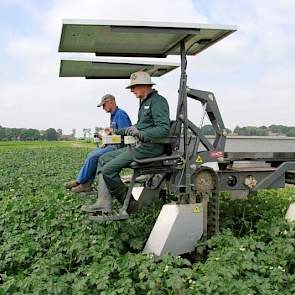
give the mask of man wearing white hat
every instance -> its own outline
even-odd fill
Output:
[[[169,109],[167,100],[151,87],[156,84],[152,82],[150,75],[146,72],[136,72],[130,75],[130,83],[126,88],[131,90],[140,101],[137,123],[131,127],[115,130],[115,133],[121,135],[131,135],[140,139],[140,144],[135,148],[134,152],[136,158],[141,159],[160,156],[164,151],[164,144],[155,144],[150,141],[165,137],[169,135],[170,126]],[[127,148],[123,148],[108,153],[100,157],[98,164],[99,181],[98,194],[98,200],[92,205],[84,206],[80,209],[85,212],[108,211],[112,211],[112,200],[111,195],[116,197],[121,202],[123,202],[127,192],[127,188],[120,179],[120,172],[123,168],[128,167],[133,160],[131,155]],[[131,200],[131,206],[136,203],[132,198]],[[133,210],[129,206],[129,211]]]

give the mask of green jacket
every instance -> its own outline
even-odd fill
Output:
[[[135,125],[139,131],[143,134],[144,142],[142,145],[142,148],[146,148],[148,150],[154,149],[157,154],[162,153],[164,145],[160,144],[155,144],[147,143],[152,140],[165,137],[169,135],[170,125],[169,106],[167,100],[163,96],[159,95],[156,90],[152,90],[142,102],[141,100],[138,115],[138,120]],[[125,128],[116,131],[116,134],[125,135]]]

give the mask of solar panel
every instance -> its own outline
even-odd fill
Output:
[[[168,55],[179,55],[180,51],[180,42],[184,39],[187,50],[187,55],[195,55],[237,30],[236,26],[209,25],[205,24],[159,22],[111,21],[91,20],[68,20],[63,20],[62,30],[59,47],[59,52],[85,52],[94,53],[98,56],[153,57],[165,57]]]
[[[149,73],[152,77],[159,77],[179,67],[179,63],[156,62],[156,63],[149,61],[131,60],[127,60],[100,58],[82,58],[84,59],[70,58],[72,59],[66,58],[68,59],[62,59],[60,63],[60,77],[83,77],[91,79],[128,79],[133,72],[140,71],[145,71]]]

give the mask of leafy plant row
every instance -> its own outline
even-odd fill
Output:
[[[161,207],[155,206],[137,213],[127,221],[99,224],[92,222],[78,210],[82,204],[94,202],[94,198],[74,196],[63,188],[63,182],[75,176],[90,148],[86,147],[45,146],[35,148],[19,147],[1,148],[0,156],[0,294],[295,294],[295,231],[294,224],[287,223],[283,217],[290,203],[295,201],[295,191],[291,189],[263,191],[247,200],[229,201],[226,195],[222,196],[221,209],[221,234],[206,241],[199,242],[195,252],[182,257],[174,257],[167,255],[162,259],[141,253]]]

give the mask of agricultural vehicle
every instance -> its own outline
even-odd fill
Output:
[[[128,218],[127,210],[132,194],[137,201],[139,208],[145,207],[164,195],[174,196],[175,201],[163,206],[143,251],[155,253],[160,256],[168,252],[177,255],[193,251],[197,240],[206,237],[208,230],[218,234],[219,226],[219,194],[223,191],[245,191],[254,195],[259,189],[278,188],[284,187],[285,181],[294,182],[294,174],[290,171],[295,168],[295,152],[225,152],[226,130],[214,93],[191,88],[187,84],[187,56],[194,56],[237,30],[236,26],[228,26],[182,23],[111,21],[79,20],[64,20],[59,47],[60,52],[94,53],[97,57],[89,58],[70,58],[61,60],[60,77],[84,77],[88,79],[129,79],[131,73],[138,71],[146,71],[153,77],[159,77],[180,66],[180,78],[176,116],[172,122],[169,136],[153,142],[166,145],[166,153],[158,157],[139,160],[133,157],[134,162],[130,166],[133,172],[123,207],[110,213],[101,212],[90,215],[90,219],[101,222],[106,221],[123,220]],[[203,112],[198,124],[188,117],[188,99],[200,102]],[[214,140],[210,140],[202,134],[202,126],[206,115],[209,119],[215,132]],[[180,64],[154,61],[138,60],[133,58],[165,58],[170,55],[180,55]],[[137,184],[137,180],[141,179],[146,176],[144,183]],[[132,142],[129,146],[130,153],[134,155]],[[208,220],[208,209],[212,214]]]

